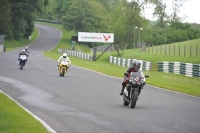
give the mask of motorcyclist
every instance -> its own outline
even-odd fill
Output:
[[[29,51],[28,47],[25,47],[25,51],[26,53],[30,53],[30,49]]]
[[[144,76],[143,81],[144,81],[143,85],[147,83],[145,83],[145,78],[141,68],[140,69],[141,64],[138,60],[134,60],[132,66],[133,67],[128,68],[128,69],[124,75],[124,80],[122,84],[122,88],[120,94],[122,97],[124,90],[124,89],[127,83],[128,83],[128,79],[130,76],[131,72],[140,72],[142,76],[143,78]],[[139,88],[138,97],[139,95],[142,88],[140,90]]]
[[[28,56],[29,56],[30,51],[27,46],[26,48],[25,46],[25,51]]]
[[[22,55],[26,55],[27,58],[28,56],[23,48],[22,50],[19,54],[18,59],[18,65],[19,63],[21,54]],[[25,63],[26,63],[26,62],[25,61]]]
[[[59,57],[58,62],[58,63],[57,67],[58,65],[57,69],[58,69],[60,64],[64,59],[69,63],[68,67],[69,69],[69,67],[71,63],[71,62],[66,53],[63,53],[63,55]]]

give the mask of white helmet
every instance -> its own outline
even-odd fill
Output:
[[[23,50],[22,48],[22,52],[25,52],[24,48]]]
[[[66,58],[67,56],[67,54],[65,53],[63,53],[63,58]]]

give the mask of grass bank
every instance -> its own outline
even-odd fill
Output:
[[[13,101],[11,100],[6,96],[0,92],[0,113],[0,132],[3,133],[48,133],[48,132],[44,126],[39,122],[35,119],[29,114],[20,107]]]
[[[146,71],[144,73],[149,75],[151,77],[147,79],[147,84],[163,88],[165,89],[174,91],[189,95],[196,96],[200,97],[200,78],[190,77],[170,73],[158,72],[156,68],[157,62],[164,61],[175,61],[192,63],[199,64],[200,60],[199,58],[192,57],[180,57],[169,55],[160,55],[145,53],[139,53],[138,50],[130,49],[128,50],[123,50],[124,54],[122,56],[123,58],[127,58],[138,59],[152,62],[153,66],[153,68],[150,72]],[[117,52],[107,52],[101,56],[97,61],[90,61],[81,59],[74,57],[70,57],[71,60],[73,65],[79,66],[90,69],[109,75],[122,78],[123,77],[123,73],[125,72],[127,68],[122,67],[114,65],[109,63],[108,59],[110,55],[114,56],[118,56]],[[62,26],[55,24],[42,23],[52,26],[56,27],[60,29],[63,35],[58,45],[51,51],[44,52],[44,55],[56,60],[58,59],[60,55],[58,52],[58,48],[67,49],[69,49],[70,45],[71,46],[70,42],[72,34],[71,33],[67,31],[62,29]],[[119,91],[121,87],[122,86],[119,86]],[[97,56],[100,54],[99,52]],[[68,45],[68,48],[67,47],[66,45]]]
[[[34,30],[31,36],[30,40],[28,40],[25,38],[21,38],[19,41],[15,40],[10,40],[12,41],[6,40],[4,42],[6,50],[6,52],[18,49],[19,48],[30,44],[34,41],[35,41],[39,34],[39,32],[35,27]]]

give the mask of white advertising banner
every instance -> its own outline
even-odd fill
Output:
[[[109,43],[113,43],[114,41],[114,34],[112,33],[98,33],[84,32],[78,32],[78,41],[81,42],[100,42]]]

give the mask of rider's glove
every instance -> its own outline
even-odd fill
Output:
[[[144,81],[143,84],[144,85],[147,83]]]

